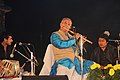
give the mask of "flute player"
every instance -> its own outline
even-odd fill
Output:
[[[69,80],[75,80],[73,79],[80,80],[81,78],[81,58],[83,57],[78,56],[79,52],[80,52],[77,47],[76,41],[80,38],[80,34],[78,33],[77,33],[74,35],[73,36],[68,33],[71,28],[72,24],[72,20],[69,18],[63,18],[60,23],[60,25],[59,30],[52,33],[50,37],[50,41],[53,46],[52,47],[53,52],[55,61],[51,68],[50,75],[67,75]],[[89,71],[90,64],[91,66],[93,63],[93,61],[88,60],[84,60],[83,63],[84,68],[83,69],[83,75],[87,74]],[[86,40],[83,40],[83,45],[85,41]]]

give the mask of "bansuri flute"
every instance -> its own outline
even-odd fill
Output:
[[[82,36],[83,40],[84,40],[91,44],[93,43],[93,42],[83,37]],[[67,29],[64,27],[67,31],[73,34],[76,34],[76,32],[74,32],[71,30]],[[80,33],[80,35],[81,35],[81,34]]]

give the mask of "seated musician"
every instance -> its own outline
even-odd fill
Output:
[[[98,63],[103,67],[108,65],[106,64],[110,64],[115,65],[116,64],[117,54],[117,49],[113,46],[109,44],[109,36],[108,35],[103,33],[104,34],[101,34],[98,38],[98,47],[95,48],[92,54],[91,59],[92,60],[96,62],[97,63]]]
[[[11,50],[10,45],[12,45],[13,39],[12,35],[7,33],[3,33],[0,37],[0,60],[6,59],[10,59]]]
[[[16,77],[18,77],[19,71],[19,62],[17,61],[12,60],[12,58],[10,56],[12,48],[13,38],[12,34],[6,33],[8,32],[3,32],[0,37],[0,78],[6,78],[13,77],[11,78]]]

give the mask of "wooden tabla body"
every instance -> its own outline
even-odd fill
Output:
[[[18,76],[20,72],[20,68],[19,61],[13,60],[1,60],[0,63],[0,77],[9,77],[14,76],[12,77],[17,76]]]

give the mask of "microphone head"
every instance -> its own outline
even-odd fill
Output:
[[[13,47],[14,49],[17,45],[17,44],[16,42]]]
[[[74,26],[72,26],[71,30],[74,32],[76,32],[76,27]]]
[[[109,36],[110,36],[110,32],[108,31],[104,31],[104,34],[108,35]]]
[[[22,44],[22,42],[20,42],[17,44],[21,46]]]
[[[19,44],[20,46],[25,45],[32,45],[29,43],[25,43],[19,42]]]
[[[13,58],[14,56],[14,54],[10,54],[10,57]]]
[[[75,26],[72,26],[73,29],[75,29]]]

